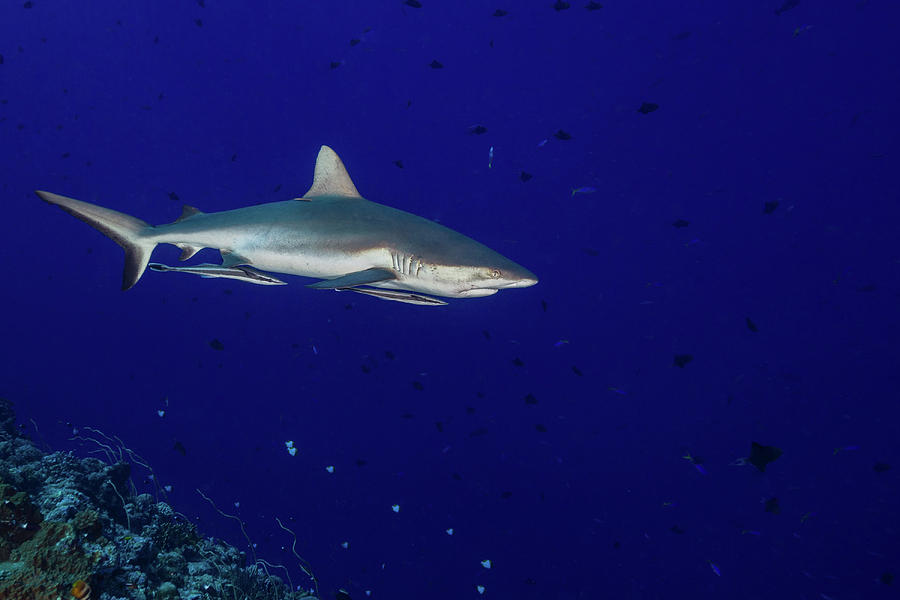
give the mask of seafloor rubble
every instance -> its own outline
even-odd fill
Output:
[[[314,596],[295,591],[273,574],[265,561],[247,565],[247,557],[231,545],[201,536],[196,527],[165,503],[148,494],[133,494],[128,462],[107,463],[94,458],[78,458],[69,453],[45,453],[16,431],[12,403],[0,398],[0,600],[148,600],[152,599],[211,600],[314,600]]]

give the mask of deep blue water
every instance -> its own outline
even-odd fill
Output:
[[[290,523],[328,598],[340,587],[362,598],[478,598],[550,598],[896,598],[900,569],[898,361],[900,274],[897,177],[900,87],[899,9],[892,2],[610,2],[591,12],[579,1],[560,11],[552,3],[362,2],[140,2],[16,0],[0,6],[0,187],[4,204],[0,394],[15,401],[24,430],[49,447],[87,454],[91,446],[68,441],[73,427],[89,425],[119,436],[152,464],[172,503],[208,533],[247,548],[236,523],[218,516],[196,489],[242,519],[260,557],[290,565],[293,579],[305,584],[274,517]],[[33,196],[41,188],[107,206],[156,224],[174,221],[185,202],[208,212],[297,197],[306,191],[321,144],[334,147],[363,195],[463,231],[537,273],[539,285],[439,307],[417,307],[351,294],[306,289],[301,277],[275,288],[149,271],[131,291],[120,292],[122,251],[98,232]],[[730,464],[748,455],[752,441],[784,450],[765,471]],[[179,251],[162,245],[153,260],[175,264]],[[193,262],[219,260],[209,249]]]

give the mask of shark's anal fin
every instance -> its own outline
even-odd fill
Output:
[[[338,288],[338,291],[350,291],[373,296],[383,299],[418,305],[434,306],[441,305],[447,305],[447,302],[431,297],[420,294],[409,292],[393,290],[364,288],[353,287],[355,288]]]
[[[366,270],[350,273],[333,279],[320,281],[306,286],[315,289],[327,289],[352,288],[356,286],[365,285],[396,279],[395,273],[392,270],[384,268],[371,268]]]

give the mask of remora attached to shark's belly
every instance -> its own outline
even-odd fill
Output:
[[[182,249],[181,260],[187,260],[203,248],[215,248],[221,251],[222,264],[173,267],[154,263],[153,270],[192,273],[207,277],[223,277],[256,283],[277,284],[282,282],[259,271],[264,271],[324,279],[308,286],[319,289],[349,290],[389,300],[424,305],[446,304],[425,294],[447,297],[477,297],[491,295],[501,289],[532,286],[538,281],[531,272],[480,243],[433,221],[362,198],[338,156],[327,146],[321,146],[316,162],[313,185],[301,198],[206,214],[186,205],[180,218],[171,224],[152,226],[141,220],[113,210],[44,191],[35,192],[42,200],[56,205],[104,233],[124,248],[126,256],[122,288],[129,289],[142,277],[156,244],[169,243]]]

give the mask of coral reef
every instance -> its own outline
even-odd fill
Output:
[[[316,600],[314,595],[293,590],[277,577],[269,574],[265,560],[247,566],[247,557],[232,546],[200,535],[195,526],[168,505],[147,494],[135,494],[130,479],[130,464],[121,460],[112,464],[93,458],[78,458],[68,453],[45,454],[15,430],[12,403],[0,398],[0,597],[4,600],[53,600],[78,598],[96,600]],[[112,454],[111,459],[124,459],[122,452]]]

